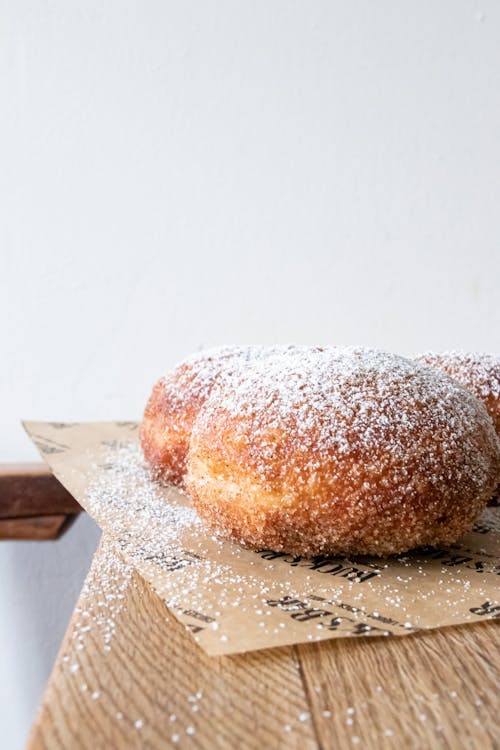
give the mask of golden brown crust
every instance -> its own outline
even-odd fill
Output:
[[[139,431],[139,437],[145,458],[150,465],[155,478],[183,488],[187,457],[192,428],[200,409],[210,394],[215,383],[222,373],[231,373],[236,365],[266,356],[269,350],[262,347],[241,346],[237,347],[226,346],[200,352],[188,358],[156,383],[147,404]]]
[[[484,353],[453,352],[427,353],[419,355],[416,359],[445,373],[469,389],[478,398],[484,403],[486,409],[493,421],[498,435],[500,436],[500,357]]]
[[[186,468],[187,451],[193,422],[198,412],[199,404],[196,398],[185,399],[181,407],[178,400],[174,397],[177,384],[177,373],[169,378],[162,378],[155,385],[147,404],[142,422],[139,429],[139,437],[145,458],[150,465],[156,478],[182,487]]]
[[[314,496],[300,493],[286,497],[280,492],[265,492],[260,485],[248,482],[245,472],[232,471],[230,478],[226,479],[223,462],[204,462],[198,454],[194,453],[187,479],[187,489],[200,516],[215,534],[253,549],[270,549],[304,556],[327,555],[386,555],[404,552],[420,546],[448,544],[456,541],[472,527],[475,518],[486,505],[490,492],[460,496],[460,500],[454,495],[424,498],[416,493],[413,498],[408,497],[405,503],[393,503],[389,492],[379,492],[378,497],[364,492],[361,485],[354,489],[350,486],[348,495],[340,495],[345,488],[340,482],[334,489],[340,496],[334,507]]]
[[[499,472],[499,443],[484,407],[464,389],[433,370],[392,355],[362,350],[305,350],[290,357],[271,357],[219,382],[194,422],[185,484],[200,515],[216,533],[255,549],[266,548],[303,555],[332,554],[392,554],[419,546],[452,543],[468,530],[493,491]]]

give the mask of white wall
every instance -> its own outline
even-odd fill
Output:
[[[98,528],[88,516],[82,515],[60,540],[53,542],[0,542],[0,636],[2,647],[0,674],[0,747],[4,750],[22,748],[46,681],[59,648],[99,536]]]
[[[31,460],[35,454],[19,426],[19,418],[97,419],[138,417],[154,378],[178,358],[202,345],[230,342],[329,342],[370,344],[406,352],[447,347],[498,350],[500,247],[498,212],[500,181],[500,5],[492,0],[389,1],[187,0],[0,0],[0,237],[1,401],[0,460]],[[0,640],[5,652],[0,679],[1,726],[7,749],[20,747],[98,535],[90,521],[82,521],[57,545],[0,543]]]

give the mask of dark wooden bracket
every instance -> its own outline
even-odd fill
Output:
[[[0,540],[54,540],[61,536],[82,509],[78,503],[53,475],[43,463],[22,463],[20,464],[0,464]]]

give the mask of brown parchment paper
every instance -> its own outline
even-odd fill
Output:
[[[500,617],[498,590],[500,571],[500,508],[486,508],[471,533],[447,549],[427,549],[392,558],[334,558],[325,556],[307,559],[269,551],[254,552],[215,538],[205,529],[190,506],[189,498],[172,487],[161,487],[150,479],[141,458],[135,422],[83,423],[54,423],[26,422],[25,429],[58,479],[116,542],[116,549],[126,556],[209,655],[219,655],[332,638],[367,636],[401,636],[428,629],[485,620]]]

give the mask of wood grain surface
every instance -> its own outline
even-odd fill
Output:
[[[207,656],[137,573],[133,573],[124,588],[121,574],[110,571],[109,542],[103,538],[64,641],[28,744],[29,750],[63,750],[193,748],[207,749],[308,748],[474,748],[492,750],[499,747],[497,715],[499,666],[498,629],[493,622],[414,635],[406,638],[346,639],[216,658]],[[106,617],[106,602],[122,595],[120,610]],[[82,617],[96,608],[98,615],[83,633]]]
[[[45,541],[57,539],[66,528],[74,516],[58,515],[43,515],[8,519],[0,519],[0,540],[21,540]]]
[[[15,518],[46,515],[69,514],[74,514],[81,511],[81,507],[72,496],[53,475],[48,467],[41,463],[23,463],[21,464],[0,464],[0,518]]]
[[[80,505],[52,474],[49,468],[41,463],[23,463],[19,464],[0,464],[0,540],[31,540],[44,541],[57,539],[69,526],[81,509]]]

